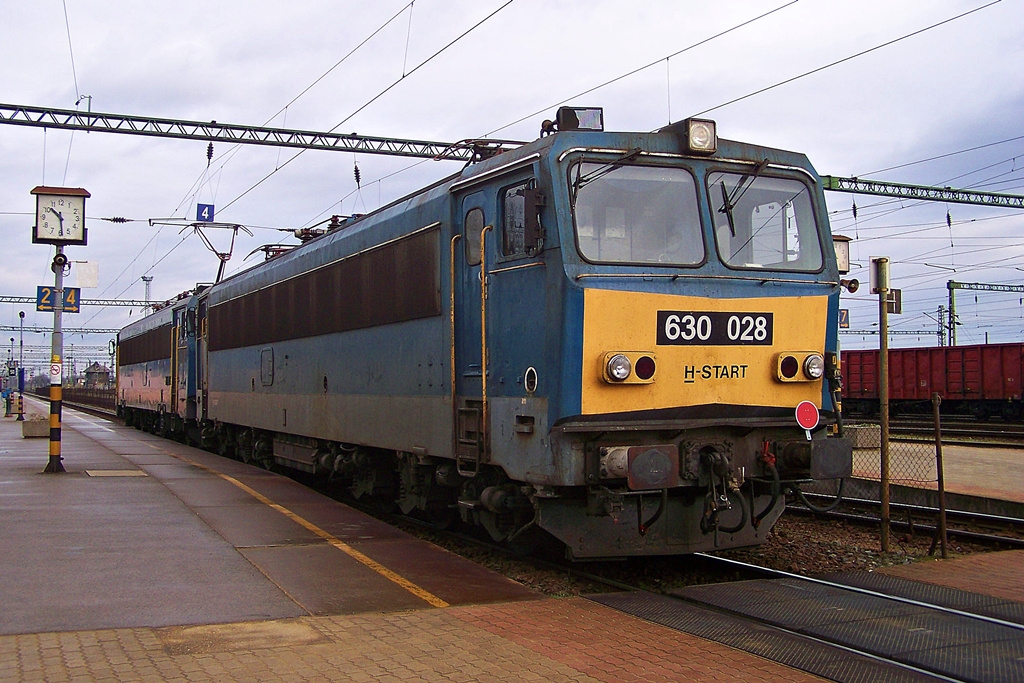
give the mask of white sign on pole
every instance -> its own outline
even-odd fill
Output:
[[[82,261],[75,261],[74,268],[77,279],[77,286],[80,288],[98,288],[98,262]]]

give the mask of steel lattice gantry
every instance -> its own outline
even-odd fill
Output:
[[[7,104],[0,103],[0,124],[8,124],[57,129],[78,130],[159,137],[321,150],[343,151],[440,160],[470,161],[522,143],[498,140],[470,140],[454,143],[413,140],[254,126],[136,116]]]
[[[462,141],[453,143],[378,137],[255,126],[125,115],[7,104],[0,103],[0,124],[149,136],[319,150],[342,151],[440,160],[475,161],[523,144],[519,142],[487,139]],[[925,186],[824,175],[821,179],[825,190],[912,199],[1024,209],[1024,196]]]
[[[820,177],[825,190],[911,199],[1024,209],[1024,196],[1009,194],[992,193],[942,187],[923,186],[890,182],[839,177],[825,175]]]
[[[77,305],[82,305],[111,306],[134,307],[147,307],[159,302],[149,302],[137,300],[119,299],[81,299]],[[36,297],[13,296],[0,296],[0,303],[35,305],[37,301]]]
[[[120,332],[120,329],[105,328],[63,328],[62,332],[67,335],[82,334],[116,334]],[[22,331],[28,333],[52,334],[52,328],[32,326],[0,325],[0,331]]]

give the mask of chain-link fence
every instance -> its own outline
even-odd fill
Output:
[[[936,465],[936,447],[934,442],[921,442],[894,440],[890,438],[888,446],[889,460],[889,483],[911,487],[933,489],[937,487],[938,475]],[[881,426],[876,424],[867,425],[851,425],[846,427],[846,434],[853,442],[854,447],[853,464],[853,474],[854,478],[881,481]]]
[[[939,543],[941,538],[942,556],[946,557],[945,534],[945,499],[940,452],[935,437],[936,428],[941,432],[941,422],[936,426],[933,420],[931,425],[920,429],[920,433],[893,439],[891,433],[887,445],[887,466],[883,468],[882,427],[878,423],[846,424],[844,431],[853,444],[852,478],[842,481],[820,481],[804,487],[806,493],[814,493],[836,502],[839,497],[875,501],[888,500],[890,506],[900,500],[911,527],[913,510],[937,509],[935,542]],[[888,550],[888,535],[882,532],[882,550]],[[893,515],[893,509],[882,505],[883,517]]]

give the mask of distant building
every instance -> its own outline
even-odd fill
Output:
[[[85,386],[88,388],[108,388],[110,385],[110,378],[111,372],[109,368],[97,362],[95,362],[85,369]]]

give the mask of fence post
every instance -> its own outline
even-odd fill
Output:
[[[938,393],[933,393],[932,397],[935,431],[936,459],[939,515],[938,526],[938,531],[941,554],[942,559],[948,559],[946,525],[946,510],[944,494],[944,481],[942,457],[941,429],[940,412],[939,407],[942,399]]]

